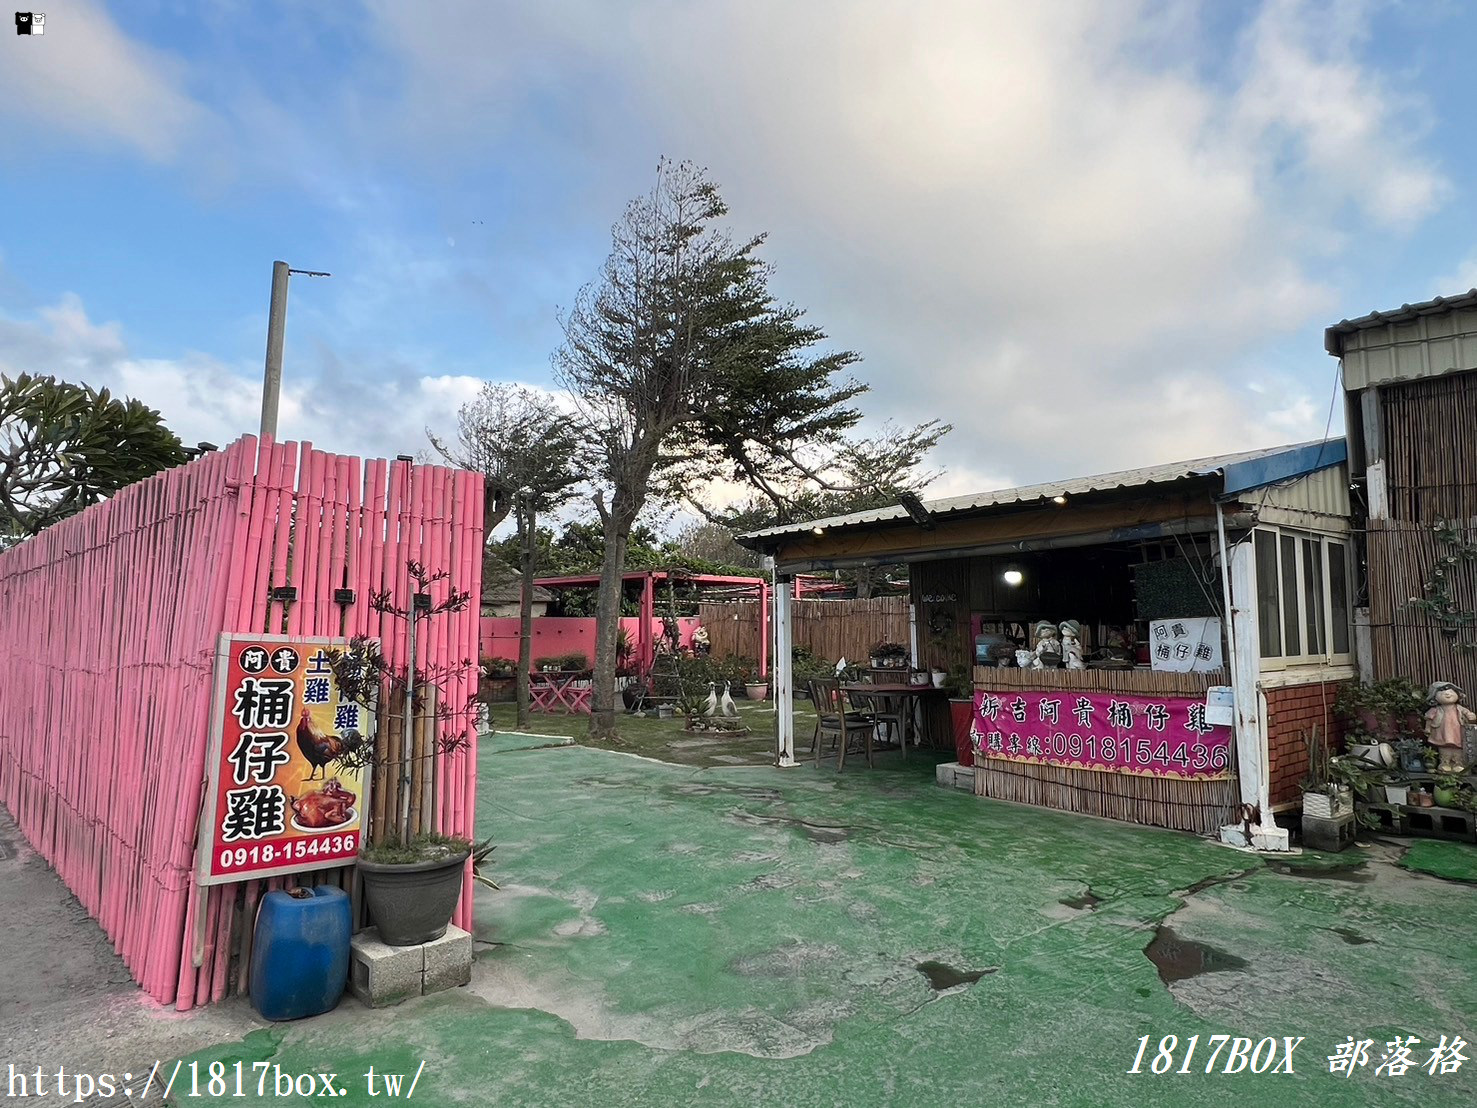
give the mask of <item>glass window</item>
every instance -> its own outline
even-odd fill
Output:
[[[1326,611],[1324,587],[1323,559],[1319,539],[1302,539],[1303,583],[1307,655],[1321,655],[1325,654],[1326,634]]]
[[[1292,535],[1280,535],[1281,551],[1281,583],[1285,656],[1293,657],[1302,654],[1299,621],[1297,557],[1297,541]]]
[[[1351,651],[1350,574],[1347,542],[1266,526],[1253,532],[1260,648],[1262,658],[1310,662],[1329,657],[1348,657]]]
[[[1331,621],[1332,654],[1347,654],[1350,650],[1350,633],[1347,554],[1345,544],[1338,542],[1328,541],[1326,545],[1328,564],[1329,598],[1329,613]]]
[[[1281,657],[1280,608],[1278,582],[1276,536],[1271,532],[1259,530],[1254,533],[1260,651],[1262,657]]]

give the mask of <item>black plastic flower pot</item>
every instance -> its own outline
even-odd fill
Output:
[[[359,858],[358,865],[370,914],[383,942],[392,946],[416,945],[440,938],[447,929],[462,887],[463,868],[470,851],[462,851],[447,858],[415,863],[376,863]]]

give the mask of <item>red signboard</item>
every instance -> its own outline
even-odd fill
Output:
[[[347,647],[344,639],[223,635],[217,656],[214,728],[205,819],[201,826],[197,881],[202,885],[343,865],[355,861],[362,839],[370,773],[360,764],[372,739],[372,719],[362,706],[344,699],[329,665],[329,649]]]
[[[975,756],[1146,776],[1203,779],[1231,776],[1231,728],[1206,723],[1204,701],[1192,698],[1070,691],[976,692],[971,738]]]

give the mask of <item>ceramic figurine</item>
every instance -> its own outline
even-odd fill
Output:
[[[1067,670],[1085,670],[1086,666],[1080,642],[1081,632],[1080,622],[1073,620],[1066,620],[1060,626],[1063,659]]]
[[[1039,620],[1033,629],[1036,640],[1036,645],[1033,655],[1032,669],[1060,668],[1062,647],[1058,637],[1058,627],[1048,620]]]
[[[1440,759],[1437,772],[1445,774],[1464,772],[1463,727],[1477,723],[1477,715],[1461,703],[1462,689],[1449,682],[1435,682],[1429,687],[1427,699],[1428,709],[1425,714],[1427,742],[1438,750]]]
[[[1024,669],[1033,668],[1035,664],[1035,657],[1032,651],[1023,648],[1015,650],[1015,663],[1018,668]]]

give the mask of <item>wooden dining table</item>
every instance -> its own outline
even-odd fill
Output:
[[[930,684],[894,683],[861,683],[844,683],[841,688],[853,702],[855,697],[875,697],[902,704],[904,719],[911,721],[910,732],[907,738],[912,746],[943,750],[954,750],[953,730],[948,705],[948,691]]]
[[[562,709],[570,713],[590,713],[592,690],[589,680],[590,671],[545,671],[530,673],[530,711],[553,712]]]

